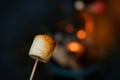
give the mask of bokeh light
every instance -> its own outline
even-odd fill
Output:
[[[85,21],[85,29],[88,34],[91,35],[93,34],[94,27],[94,23],[93,19],[91,15],[85,12],[81,15],[84,17]]]
[[[78,53],[83,53],[84,52],[84,48],[83,45],[77,42],[74,41],[67,44],[67,49],[69,52]]]
[[[74,5],[76,10],[80,11],[84,9],[85,7],[85,5],[83,1],[76,1]]]
[[[105,9],[105,4],[101,1],[97,1],[95,2],[88,7],[88,11],[91,13],[96,14],[100,14],[104,13]]]
[[[85,39],[86,38],[86,34],[85,30],[79,30],[77,33],[77,38],[80,39]]]

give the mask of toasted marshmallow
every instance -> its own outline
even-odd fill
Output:
[[[29,52],[29,56],[30,56],[35,59],[38,58],[39,58],[39,61],[46,62],[44,63],[48,62],[51,56],[56,44],[54,40],[50,37],[47,35],[39,35],[35,36],[35,39],[34,39],[31,47]]]

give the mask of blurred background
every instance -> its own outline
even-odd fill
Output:
[[[29,80],[30,75],[34,64],[34,60],[29,57],[28,53],[35,35],[40,34],[47,34],[54,38],[57,44],[50,62],[46,64],[39,62],[33,80],[59,80],[63,79],[68,80],[120,80],[120,42],[119,34],[120,30],[120,0],[4,0],[0,2],[1,10],[0,17],[1,21],[0,28],[0,66],[0,80]]]

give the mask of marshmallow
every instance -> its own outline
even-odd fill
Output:
[[[47,62],[48,62],[51,56],[56,44],[52,38],[47,35],[39,35],[35,36],[35,38],[33,42],[29,52],[29,56],[33,58],[34,59],[38,58],[40,62],[41,61],[46,63]]]

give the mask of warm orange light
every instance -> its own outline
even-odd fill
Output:
[[[85,39],[86,37],[86,32],[83,30],[79,30],[77,33],[77,38],[80,39]]]
[[[83,53],[84,49],[84,48],[80,43],[76,42],[71,42],[67,44],[67,50],[74,53]]]
[[[82,16],[84,17],[86,24],[85,23],[85,28],[88,34],[91,35],[92,35],[94,27],[94,24],[93,19],[91,15],[87,13],[83,13]]]

